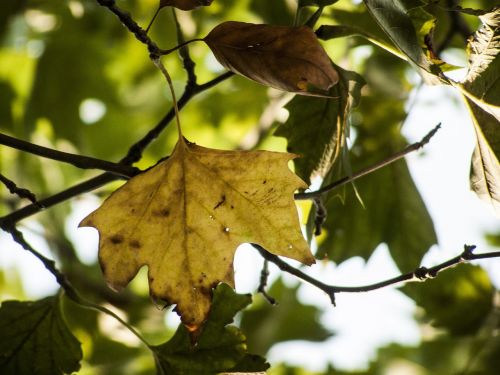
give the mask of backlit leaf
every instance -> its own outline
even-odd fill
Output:
[[[218,61],[226,68],[262,84],[279,89],[304,95],[327,96],[330,88],[338,82],[338,74],[332,65],[328,56],[310,28],[304,26],[300,27],[265,25],[229,21],[221,24],[214,28],[204,39],[213,52]]]
[[[246,347],[246,338],[238,328],[232,325],[234,315],[251,303],[251,295],[237,295],[228,285],[221,284],[214,290],[214,302],[207,321],[195,346],[192,342],[189,331],[181,324],[172,338],[167,342],[161,345],[153,347],[156,360],[158,374],[173,375],[185,374],[190,375],[213,374],[228,371],[248,372],[263,371],[269,367],[261,357],[248,354]]]
[[[172,6],[179,9],[184,10],[192,10],[199,7],[204,6],[208,6],[214,1],[212,0],[160,0],[160,8],[162,8],[166,6]]]
[[[339,83],[329,90],[332,98],[313,98],[301,96],[294,97],[285,107],[289,112],[289,116],[286,122],[278,128],[275,135],[287,138],[288,144],[287,151],[301,155],[294,162],[297,174],[305,181],[310,184],[310,177],[317,176],[324,178],[338,158],[341,148],[344,144],[348,114],[351,107],[356,105],[360,98],[360,91],[364,83],[363,78],[356,73],[336,67],[340,77]]]
[[[52,375],[73,373],[79,369],[82,356],[80,344],[68,329],[61,313],[58,297],[50,297],[34,302],[8,301],[2,303],[0,310],[0,373],[4,375]]]
[[[360,203],[352,187],[347,187],[343,200],[331,193],[326,203],[327,217],[324,227],[326,233],[324,238],[319,242],[317,255],[318,259],[325,257],[339,263],[353,256],[360,256],[367,260],[380,243],[386,243],[395,262],[402,271],[412,270],[419,265],[422,257],[437,240],[432,220],[412,179],[405,160],[401,160],[356,181],[356,188],[363,202]],[[356,128],[358,135],[351,149],[350,158],[352,170],[357,171],[374,164],[403,149],[406,143],[399,130],[399,122],[405,115],[403,105],[399,100],[376,96],[364,96],[358,110],[364,115],[364,123]]]
[[[500,7],[495,11],[479,17],[484,24],[475,34],[469,45],[469,70],[466,78],[463,83],[465,98],[472,115],[476,136],[476,147],[472,156],[471,173],[471,189],[482,199],[490,203],[500,212],[500,94]]]
[[[273,253],[295,259],[309,265],[315,261],[300,230],[293,193],[298,188],[305,188],[305,184],[287,168],[287,162],[295,157],[291,154],[260,151],[224,151],[204,148],[180,139],[170,158],[132,179],[108,198],[101,207],[82,221],[81,226],[93,226],[100,231],[99,258],[107,282],[116,289],[126,286],[142,266],[148,265],[151,296],[177,305],[176,311],[181,315],[182,321],[193,329],[200,327],[209,312],[213,289],[220,281],[234,285],[232,262],[237,246],[245,242],[257,243]]]
[[[366,6],[375,20],[385,32],[396,46],[408,57],[408,60],[423,70],[424,77],[431,83],[438,83],[439,81],[431,75],[425,73],[439,74],[441,71],[438,64],[433,64],[424,53],[417,36],[417,32],[405,6],[401,0],[363,0]]]

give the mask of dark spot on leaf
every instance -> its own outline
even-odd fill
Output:
[[[263,180],[263,184],[266,184],[267,182],[267,180]]]
[[[113,244],[117,245],[123,242],[124,240],[123,236],[118,234],[111,236],[110,238],[110,242]]]
[[[138,249],[141,248],[141,244],[138,240],[134,239],[130,241],[129,244],[132,248]]]
[[[268,193],[270,193],[274,191],[274,188],[270,188],[268,191]]]
[[[234,209],[234,206],[232,205],[229,207],[232,209]]]
[[[170,215],[170,211],[169,208],[165,207],[166,208],[163,208],[154,212],[155,215],[158,216],[163,217],[167,217]]]
[[[226,200],[226,196],[223,194],[221,197],[220,201],[215,205],[214,210],[218,208],[223,204],[224,204]]]

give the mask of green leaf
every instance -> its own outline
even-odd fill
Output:
[[[417,32],[405,6],[400,0],[364,0],[365,4],[373,17],[379,25],[386,33],[395,45],[408,57],[409,61],[413,63],[424,71],[435,75],[442,72],[437,65],[431,63],[425,54],[424,54],[417,36]],[[436,79],[430,78],[428,74],[424,76],[431,82],[440,82]]]
[[[308,185],[313,176],[324,178],[337,160],[344,143],[347,129],[347,120],[350,108],[357,105],[361,95],[360,91],[365,82],[361,76],[354,72],[345,70],[335,65],[335,69],[339,72],[339,82],[330,90],[329,95],[334,98],[318,98],[295,96],[285,107],[289,112],[289,119],[277,129],[275,135],[285,137],[288,142],[287,151],[302,156],[294,160],[295,171]]]
[[[152,347],[155,356],[158,374],[179,375],[184,374],[188,375],[194,374],[198,375],[213,374],[230,370],[237,367],[249,367],[252,363],[259,371],[263,371],[269,367],[264,360],[258,359],[246,353],[246,338],[238,328],[232,325],[234,315],[251,303],[251,295],[237,295],[227,284],[221,284],[214,290],[213,304],[209,317],[195,345],[190,334],[184,325],[180,325],[173,337],[167,342],[161,345]]]
[[[464,94],[466,102],[471,112],[476,134],[476,147],[472,156],[470,181],[472,190],[482,199],[490,203],[500,212],[500,86],[500,7],[495,11],[479,17],[484,24],[475,34],[469,45],[469,70],[466,78],[463,83]]]
[[[312,6],[323,7],[336,3],[339,0],[299,0],[298,3],[298,7]]]
[[[358,7],[351,10],[338,9],[330,15],[339,25],[321,25],[316,32],[318,38],[324,40],[335,38],[350,36],[360,36],[372,43],[384,49],[402,59],[406,60],[406,56],[398,49],[387,35],[368,12],[365,7]]]
[[[331,196],[326,203],[327,219],[323,227],[326,232],[325,238],[320,238],[316,257],[320,259],[326,257],[338,263],[354,256],[360,256],[367,260],[381,242],[386,243],[395,262],[402,271],[414,269],[419,263],[422,257],[437,240],[432,221],[412,179],[405,161],[401,160],[356,181],[356,187],[363,204],[359,200],[352,188],[346,188],[345,197]],[[398,99],[385,98],[378,96],[363,97],[359,110],[365,122],[357,128],[358,135],[351,149],[351,163],[353,171],[358,171],[370,165],[376,164],[404,148],[406,143],[399,130],[399,123],[405,116],[403,105]],[[314,221],[314,209],[309,219],[310,223]]]
[[[471,189],[484,201],[492,205],[495,210],[500,213],[500,123],[493,116],[482,109],[470,100],[466,100],[472,115],[472,118],[476,133],[476,146],[473,152],[471,161],[470,180]]]
[[[483,24],[479,30],[474,35],[468,46],[469,54],[469,68],[468,73],[465,79],[462,83],[465,90],[467,98],[473,101],[484,110],[492,115],[500,122],[500,60],[499,56],[500,52],[500,7],[494,11],[486,14],[479,17]]]
[[[484,322],[485,318],[492,308],[494,290],[487,273],[481,267],[468,264],[464,264],[450,271],[445,271],[441,273],[434,279],[421,284],[410,283],[401,288],[403,292],[415,300],[418,305],[424,308],[426,315],[426,319],[431,321],[434,326],[445,328],[453,335],[463,335],[475,333]]]
[[[269,24],[280,25],[288,25],[292,24],[293,20],[293,15],[290,8],[285,0],[275,0],[271,1],[267,0],[253,0],[250,5],[250,9],[261,17],[265,23]]]
[[[276,305],[271,305],[266,301],[244,312],[242,316],[241,324],[241,328],[247,335],[249,346],[254,351],[261,354],[265,354],[276,343],[292,340],[306,340],[319,342],[331,337],[331,332],[327,331],[321,324],[319,320],[321,311],[317,307],[303,304],[298,301],[296,296],[299,286],[289,288],[279,278],[271,287],[268,292],[279,303]]]
[[[35,302],[6,301],[2,303],[0,310],[0,347],[0,372],[4,375],[10,374],[15,375],[51,375],[71,373],[77,371],[80,367],[79,363],[82,357],[81,345],[68,329],[61,312],[59,297],[49,297]]]

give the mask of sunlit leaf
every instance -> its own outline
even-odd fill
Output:
[[[52,375],[73,373],[79,369],[82,356],[80,344],[68,329],[61,313],[58,297],[50,297],[34,302],[7,301],[2,303],[0,310],[0,373],[6,375]]]
[[[354,72],[348,71],[336,66],[340,76],[339,83],[329,90],[331,98],[313,98],[301,96],[296,96],[285,107],[289,112],[288,120],[278,128],[275,135],[287,138],[288,144],[288,151],[302,156],[294,161],[297,174],[309,184],[312,176],[324,178],[338,158],[341,149],[344,145],[348,115],[351,107],[356,105],[360,98],[360,91],[364,83],[363,78]]]
[[[338,82],[338,74],[331,64],[328,56],[318,41],[313,31],[307,27],[296,27],[265,25],[229,21],[221,24],[214,28],[204,39],[213,52],[218,61],[229,70],[247,77],[262,84],[279,89],[306,95],[326,96],[330,88]]]
[[[472,156],[471,173],[471,188],[482,199],[490,203],[500,212],[500,87],[500,7],[495,11],[479,17],[484,24],[475,34],[469,45],[469,70],[466,78],[463,83],[465,99],[471,112],[476,134],[476,147]]]
[[[232,325],[234,315],[251,303],[251,295],[238,295],[228,285],[222,284],[215,289],[213,305],[206,323],[195,346],[189,331],[181,324],[172,338],[168,342],[152,348],[155,354],[157,369],[157,373],[162,375],[183,374],[190,375],[213,374],[225,371],[234,371],[245,372],[264,371],[269,367],[261,357],[248,354],[246,346],[246,338],[238,328]]]
[[[289,257],[307,264],[313,263],[314,259],[302,235],[293,198],[293,191],[306,185],[288,169],[287,162],[295,157],[291,154],[260,151],[225,151],[209,149],[181,140],[168,160],[135,177],[108,198],[101,207],[82,221],[81,226],[93,226],[100,231],[99,259],[107,282],[116,289],[126,286],[142,266],[147,265],[149,270],[150,295],[177,305],[176,311],[180,314],[184,323],[195,329],[201,326],[210,308],[212,289],[220,282],[234,284],[232,262],[237,245],[246,242],[257,243],[273,253]]]
[[[407,56],[409,61],[413,63],[424,71],[435,75],[441,72],[437,64],[432,64],[423,52],[421,45],[417,37],[417,32],[407,10],[401,0],[363,0],[373,17],[379,25],[386,33],[396,46]],[[427,80],[431,83],[438,83],[439,81],[431,75],[423,73]]]

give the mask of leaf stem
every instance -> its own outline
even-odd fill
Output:
[[[199,41],[204,41],[204,39],[200,38],[195,38],[187,41],[185,41],[174,47],[170,49],[160,49],[159,52],[162,55],[167,55],[177,50],[181,49],[191,43]]]
[[[179,110],[175,92],[171,78],[167,70],[161,61],[160,57],[155,56],[151,58],[153,62],[162,73],[164,76],[168,84],[172,97],[173,103],[173,107],[175,112],[175,116],[177,127],[178,132],[179,140],[183,140],[182,132],[180,122]]]
[[[315,191],[310,192],[298,193],[294,195],[295,200],[306,200],[320,197],[324,194],[349,183],[397,161],[401,159],[410,153],[415,151],[425,146],[441,127],[441,123],[439,123],[427,134],[419,141],[407,146],[405,149],[373,165],[359,171],[350,176],[346,176]]]
[[[148,25],[145,30],[146,35],[149,31],[152,25],[159,13],[161,9],[161,7],[158,7]]]

